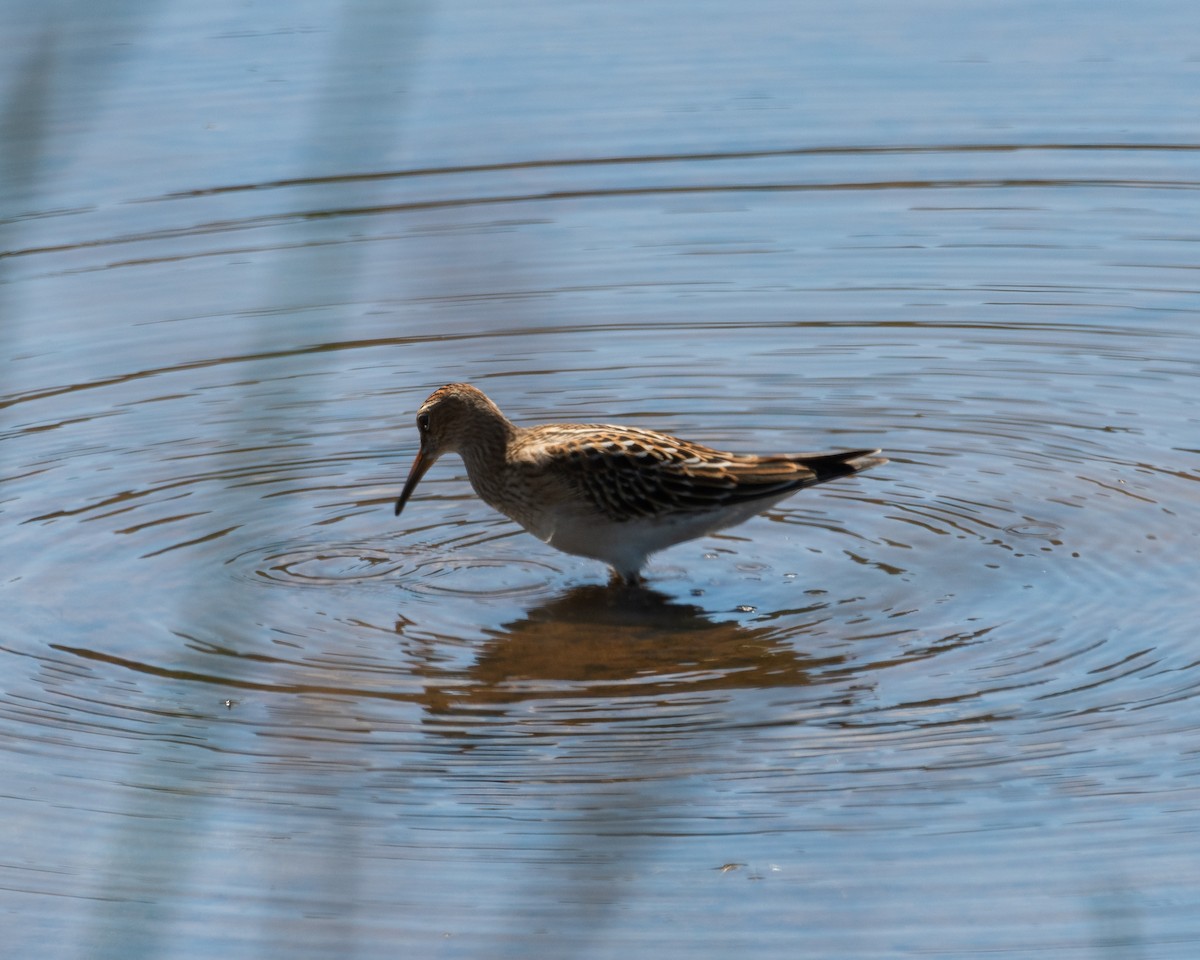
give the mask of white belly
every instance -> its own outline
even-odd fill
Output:
[[[716,511],[697,514],[670,514],[659,517],[644,517],[618,522],[598,517],[594,514],[547,516],[540,517],[535,523],[525,524],[526,529],[550,545],[564,552],[600,560],[626,575],[636,574],[649,555],[676,544],[699,537],[742,522],[768,509],[777,501],[768,499],[729,507]]]

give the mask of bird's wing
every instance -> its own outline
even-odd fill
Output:
[[[694,512],[775,497],[861,469],[846,463],[857,457],[868,457],[871,450],[847,454],[754,457],[727,453],[651,431],[605,425],[557,425],[553,430],[545,431],[521,453],[560,484],[574,490],[611,519],[624,520],[647,516]]]

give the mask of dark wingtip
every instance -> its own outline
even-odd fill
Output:
[[[881,451],[876,449],[841,452],[804,458],[804,464],[816,474],[816,484],[847,476],[888,463],[888,458],[879,455]]]

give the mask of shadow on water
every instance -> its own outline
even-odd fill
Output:
[[[650,696],[673,692],[805,686],[813,667],[825,668],[843,662],[843,658],[809,659],[796,652],[792,644],[780,642],[777,631],[715,620],[699,606],[676,601],[664,594],[646,587],[582,585],[528,611],[523,617],[490,632],[473,665],[452,684],[441,686],[432,664],[424,674],[429,686],[427,708],[436,716],[461,708],[511,703],[549,694],[564,698]]]
[[[26,47],[25,59],[18,71],[20,82],[12,87],[0,106],[0,179],[0,238],[0,251],[20,248],[21,216],[13,216],[14,211],[35,210],[43,160],[46,148],[51,101],[53,94],[52,80],[57,66],[56,36],[54,27],[48,22],[41,25]],[[0,332],[0,349],[5,357],[12,356],[20,335],[20,325],[6,301],[9,288],[4,275],[4,263],[0,262]]]
[[[159,8],[155,3],[114,1],[101,8],[78,2],[50,5],[20,71],[21,80],[0,107],[0,175],[6,210],[34,209],[47,159],[73,150],[64,138],[86,136],[129,52],[148,30]],[[171,955],[177,915],[164,890],[187,890],[204,854],[205,828],[213,825],[205,792],[186,783],[166,782],[155,758],[130,756],[116,780],[159,787],[125,790],[120,820],[128,826],[115,832],[98,862],[89,923],[79,932],[78,956],[146,958]],[[409,80],[419,56],[427,5],[423,0],[400,3],[348,0],[335,9],[324,94],[313,104],[308,132],[298,151],[303,170],[348,171],[385,165],[402,126]],[[253,354],[268,358],[277,348],[288,311],[309,305],[293,294],[297,279],[285,264],[263,281],[262,300],[273,308],[245,321],[255,326]],[[334,303],[351,303],[357,282],[356,244],[331,244],[316,276],[306,272],[303,297],[314,284]],[[339,902],[354,887],[360,844],[345,821],[334,827],[341,831],[318,875],[330,902]],[[175,680],[210,680],[210,655],[195,645],[183,644],[170,668],[151,668],[120,658],[53,644],[53,649]],[[236,516],[239,511],[273,509],[280,528],[288,525],[288,504],[280,499],[264,506],[255,490],[231,483],[223,492],[218,512]],[[300,360],[286,380],[296,421],[316,397],[309,393]],[[189,741],[193,717],[165,710],[156,721],[165,740]],[[338,920],[337,938],[353,956],[357,930],[350,910]],[[206,601],[183,593],[178,599],[179,619],[185,623],[201,612]],[[248,408],[255,402],[248,392],[267,375],[251,357],[243,369]],[[0,330],[6,357],[13,355],[21,331],[7,317]],[[1,223],[4,250],[20,249],[19,220]],[[77,127],[60,121],[62,90],[70,93],[74,114],[84,118]],[[237,450],[244,441],[240,426],[232,424],[226,447]],[[162,822],[192,822],[194,830],[161,829]],[[103,36],[105,43],[81,43],[83,34]],[[291,879],[282,873],[276,878],[281,885]]]
[[[570,933],[555,938],[554,956],[580,956],[609,941],[609,927],[628,905],[630,877],[644,874],[664,843],[687,819],[694,776],[712,763],[710,739],[729,719],[723,705],[739,691],[807,688],[816,669],[836,669],[843,657],[807,658],[771,629],[717,619],[703,609],[645,586],[575,586],[486,634],[472,663],[462,669],[439,669],[433,656],[413,672],[424,677],[424,728],[452,746],[462,765],[460,776],[487,787],[517,817],[550,822],[530,829],[530,841],[541,858],[539,870],[506,893],[507,919],[497,925],[525,956],[532,932],[547,929]],[[535,797],[532,812],[521,812],[518,797]]]

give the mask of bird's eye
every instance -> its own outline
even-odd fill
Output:
[[[421,433],[428,433],[430,424],[429,415],[426,413],[422,413],[417,416],[417,424],[418,428]]]

